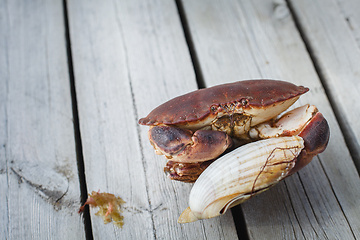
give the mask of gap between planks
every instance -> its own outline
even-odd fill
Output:
[[[186,16],[183,5],[181,0],[175,0],[176,5],[178,12],[181,24],[184,34],[187,46],[188,46],[190,56],[195,74],[197,85],[199,89],[205,88],[206,87],[202,71],[200,65],[198,57],[196,53],[195,47],[193,41]]]
[[[65,24],[65,36],[67,55],[70,84],[73,118],[74,134],[77,163],[80,185],[81,198],[82,204],[84,204],[88,196],[85,174],[83,153],[83,149],[82,145],[80,129],[78,110],[78,105],[75,87],[75,79],[74,75],[71,45],[68,14],[67,1],[63,0],[64,26]],[[83,214],[83,218],[85,230],[85,235],[87,240],[93,240],[93,236],[91,224],[91,220],[88,206],[86,206],[85,211],[81,214]]]
[[[63,0],[65,25],[66,32],[65,32],[67,47],[67,52],[69,72],[71,92],[73,110],[74,126],[76,148],[78,168],[80,181],[82,202],[85,202],[88,194],[87,190],[85,177],[83,155],[82,150],[81,135],[79,127],[79,118],[77,108],[77,101],[75,87],[75,82],[73,68],[69,27],[67,9],[67,4],[66,0]],[[202,72],[193,42],[186,17],[181,0],[175,0],[184,33],[194,69],[197,82],[199,88],[205,88],[205,85]],[[306,36],[303,31],[292,5],[288,0],[286,0],[297,28],[302,39],[311,58],[313,64],[324,88],[327,95],[328,95],[328,87],[325,82],[323,75],[319,68],[317,61],[313,54],[313,51]],[[339,112],[334,104],[333,99],[329,98],[329,100],[333,109],[337,120],[340,124],[340,128],[344,135],[345,141],[350,151],[350,153],[353,159],[360,159],[359,149],[351,140],[351,132],[346,127],[344,120],[339,116]],[[241,216],[238,218],[234,219],[238,235],[240,236],[247,232],[243,215],[240,207],[237,207],[233,216]],[[86,235],[86,239],[93,239],[90,217],[88,207],[84,213],[84,219]],[[357,164],[357,169],[359,173],[359,167]],[[249,239],[247,235],[245,239]]]
[[[350,153],[352,159],[356,167],[357,172],[360,173],[360,146],[352,139],[356,139],[354,134],[348,126],[348,124],[345,118],[341,117],[341,113],[336,104],[335,103],[336,100],[330,95],[329,86],[325,80],[325,77],[322,71],[321,71],[319,62],[315,56],[314,51],[299,19],[293,5],[290,0],[286,0],[287,4],[296,27],[308,53],[315,70],[324,89],[326,95],[333,110],[336,119],[339,124],[340,129],[344,137],[345,143]]]
[[[186,15],[183,5],[182,0],[175,0],[176,5],[183,30],[187,46],[188,46],[190,56],[195,74],[197,85],[199,89],[206,88],[206,86],[203,75],[199,60],[191,34],[188,21]],[[249,239],[249,235],[246,224],[243,212],[242,211],[241,204],[231,209],[234,222],[239,239],[243,239],[247,240]]]

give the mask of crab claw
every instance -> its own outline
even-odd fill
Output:
[[[322,153],[326,149],[330,136],[330,129],[326,119],[324,117],[319,111],[313,117],[310,122],[306,125],[299,135],[299,136],[303,138],[305,147],[298,157],[297,162],[295,166],[288,175],[290,175],[298,171],[309,163],[315,155]]]
[[[329,141],[330,133],[329,125],[324,117],[315,106],[307,104],[288,112],[275,121],[262,123],[250,130],[249,135],[251,139],[266,139],[270,138],[297,135],[303,138],[305,144],[305,148],[297,159],[297,164],[292,170],[289,175],[293,174],[302,168],[310,162],[314,156],[324,151]]]
[[[199,130],[194,133],[190,130],[166,126],[155,126],[150,128],[148,135],[151,143],[155,149],[155,152],[160,155],[165,155],[167,158],[177,162],[188,163],[202,162],[216,158],[224,152],[228,147],[232,146],[232,139],[227,134],[218,131],[204,130]]]

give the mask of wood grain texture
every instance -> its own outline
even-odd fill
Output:
[[[292,18],[289,9],[284,1],[196,1],[184,0],[183,3],[197,57],[206,86],[211,86],[216,84],[244,79],[263,78],[281,79],[309,87],[310,92],[301,97],[296,106],[308,103],[315,104],[328,120],[331,130],[331,137],[327,150],[314,159],[308,166],[268,191],[257,196],[242,205],[248,232],[251,239],[345,239],[359,238],[359,221],[357,217],[360,213],[360,181],[353,162],[346,147],[340,130],[313,65]],[[352,61],[353,65],[359,61]]]
[[[360,2],[352,0],[342,1],[342,0],[324,1],[318,0],[316,1],[290,1],[291,4],[298,19],[299,25],[308,44],[329,96],[333,99],[332,103],[337,113],[338,118],[347,138],[348,144],[353,152],[354,160],[358,170],[360,168],[360,123],[358,120],[360,116],[360,106],[355,99],[360,95],[360,70],[359,66],[360,58]]]
[[[85,239],[84,227],[81,217],[76,213],[80,202],[80,190],[76,159],[74,138],[73,121],[64,29],[62,1],[0,1],[0,27],[2,34],[0,40],[0,80],[1,84],[0,93],[0,221],[2,239]]]
[[[176,8],[175,3],[171,1],[148,1],[144,0],[130,1],[74,1],[68,2],[70,30],[79,113],[81,134],[83,146],[87,187],[89,191],[98,190],[110,192],[120,196],[126,201],[123,212],[125,224],[121,230],[111,224],[103,225],[102,220],[91,212],[94,238],[102,239],[118,237],[124,239],[237,239],[236,230],[230,213],[220,218],[192,224],[180,225],[176,220],[187,205],[191,185],[172,181],[164,175],[163,168],[166,162],[164,158],[155,154],[147,136],[148,127],[138,125],[138,119],[145,116],[156,106],[173,97],[197,89],[194,73]]]

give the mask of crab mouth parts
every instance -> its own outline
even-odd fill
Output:
[[[224,132],[230,136],[230,137],[238,139],[243,139],[248,137],[244,136],[248,131],[250,129],[251,123],[251,117],[243,114],[235,113],[234,114],[226,115],[219,118],[214,121],[212,125],[212,130],[220,131]]]

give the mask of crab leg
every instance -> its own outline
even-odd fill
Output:
[[[182,163],[180,162],[168,161],[165,167],[164,166],[164,171],[171,180],[174,180],[191,183],[196,181],[199,176],[211,163],[215,161],[216,160],[207,160],[209,161],[190,163]]]

